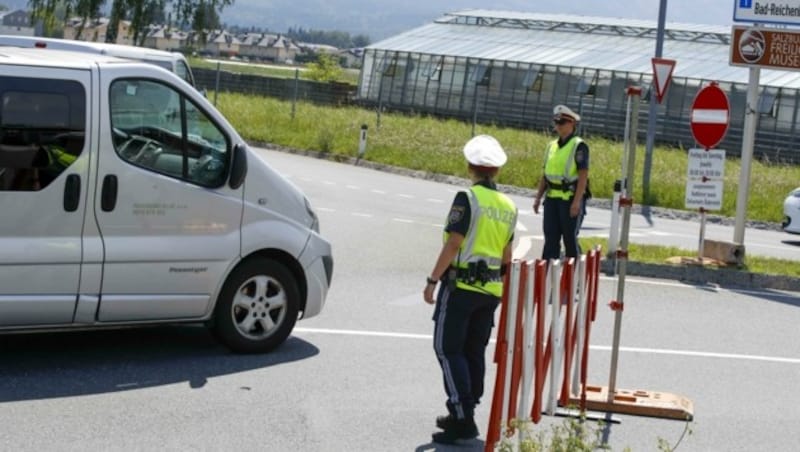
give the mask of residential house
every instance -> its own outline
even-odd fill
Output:
[[[32,22],[28,11],[20,10],[16,10],[14,11],[6,11],[0,12],[0,34],[12,35],[33,36],[37,35],[37,30]],[[41,28],[40,23],[38,28]]]
[[[106,42],[107,33],[110,20],[104,17],[84,20],[81,18],[73,18],[68,20],[64,28],[63,35],[64,39],[81,40],[91,42]],[[122,20],[118,23],[116,44],[134,45],[132,38],[132,31],[130,27],[130,21]],[[80,38],[77,37],[80,30]]]
[[[292,63],[296,58],[297,54],[302,52],[301,48],[292,40],[282,35],[269,34],[265,33],[247,33],[239,37],[240,41],[240,56],[245,56],[252,59],[262,61],[269,61],[279,63]]]
[[[240,41],[232,34],[225,30],[215,30],[210,34],[205,47],[205,51],[212,55],[227,57],[236,56],[239,54],[240,46]]]
[[[339,52],[338,55],[342,67],[349,68],[360,68],[362,64],[363,52],[363,48],[349,48],[351,49],[346,49]]]
[[[145,47],[168,51],[178,51],[187,47],[189,43],[189,34],[183,31],[172,29],[166,26],[160,25],[154,25],[149,27],[144,43]]]

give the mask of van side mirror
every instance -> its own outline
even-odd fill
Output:
[[[244,183],[247,171],[247,154],[245,146],[241,144],[237,144],[234,148],[233,153],[233,159],[229,182],[230,189],[237,189]]]

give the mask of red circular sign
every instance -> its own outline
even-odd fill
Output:
[[[714,148],[723,138],[729,126],[730,112],[729,102],[726,94],[715,83],[711,83],[698,92],[692,105],[691,116],[691,130],[696,142],[708,149]]]

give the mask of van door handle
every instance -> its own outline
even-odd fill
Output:
[[[63,202],[64,210],[67,212],[73,212],[77,210],[80,203],[81,181],[80,177],[76,174],[71,174],[67,176],[65,187]]]
[[[114,175],[105,175],[103,182],[101,196],[101,207],[103,211],[108,212],[114,210],[117,201],[118,185],[117,177]]]

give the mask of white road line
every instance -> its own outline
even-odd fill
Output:
[[[757,361],[763,361],[790,364],[800,364],[800,358],[775,357],[771,356],[752,355],[704,352],[681,350],[658,349],[630,347],[620,347],[619,350],[623,352],[674,355],[693,357],[729,359]],[[308,328],[296,327],[293,332],[298,333],[321,334],[357,336],[382,337],[393,338],[432,340],[432,335],[425,334],[398,333],[374,331],[348,330],[341,330],[318,328]],[[590,345],[590,349],[605,351],[611,351],[613,347],[604,345]]]
[[[412,199],[415,197],[412,195],[404,194],[400,193],[402,194],[397,194],[398,198],[399,197],[410,199]]]
[[[384,195],[388,193],[387,192],[382,190],[374,189],[370,190],[372,193]]]
[[[517,222],[516,226],[516,230],[524,232],[527,232],[528,230],[524,225],[522,222]]]
[[[404,223],[414,223],[414,220],[405,219],[399,218],[393,218],[392,221],[394,221]]]
[[[368,218],[372,218],[374,216],[371,214],[355,212],[352,212],[351,214],[352,216]]]
[[[323,184],[328,185],[336,185],[336,183],[331,181],[322,181]]]
[[[425,200],[428,202],[437,203],[444,203],[444,201],[440,199],[429,198]]]
[[[346,188],[354,190],[360,190],[360,188],[359,186],[351,185],[346,185]]]
[[[328,212],[336,212],[336,209],[329,208],[323,207],[315,207],[315,210],[319,211]]]

